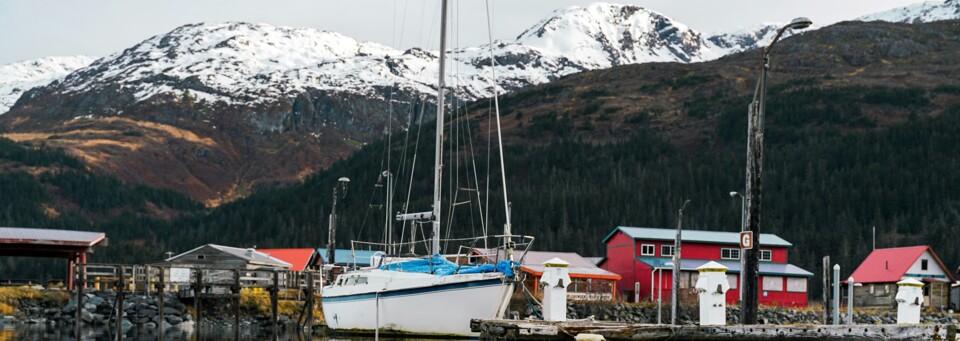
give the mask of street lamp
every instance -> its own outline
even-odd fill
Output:
[[[744,276],[745,260],[746,258],[744,254],[743,249],[741,249],[740,257],[740,262],[739,283],[738,287],[739,291],[739,299],[742,306],[743,303],[743,290]],[[732,191],[728,194],[732,197],[740,196],[741,200],[741,232],[746,230],[745,220],[746,206],[746,199],[740,192]]]
[[[748,127],[745,200],[747,209],[745,220],[749,230],[753,236],[751,243],[754,247],[746,250],[747,261],[743,270],[745,279],[742,286],[744,291],[743,304],[741,311],[741,324],[757,324],[759,255],[761,182],[762,169],[763,123],[765,104],[767,71],[769,67],[769,56],[772,49],[787,29],[800,30],[808,27],[813,23],[808,19],[800,16],[778,30],[770,45],[761,50],[761,73],[757,83],[753,99],[748,108]]]
[[[327,264],[329,267],[327,270],[326,277],[328,281],[332,281],[333,270],[335,262],[335,249],[336,223],[337,217],[336,212],[336,208],[338,196],[338,189],[342,187],[343,191],[342,195],[345,196],[350,179],[346,177],[340,177],[333,188],[333,199],[331,213],[329,216],[328,231],[327,258]]]

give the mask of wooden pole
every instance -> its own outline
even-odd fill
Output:
[[[273,328],[273,336],[275,340],[277,336],[278,318],[278,304],[279,282],[279,274],[276,270],[273,273],[273,283],[270,289],[271,309],[272,315],[271,319],[271,323]]]
[[[240,281],[241,275],[240,270],[236,269],[234,272],[234,279],[233,292],[235,296],[234,299],[234,334],[235,340],[240,341],[240,311],[241,289]]]
[[[121,264],[118,269],[119,271],[118,276],[116,305],[117,303],[117,320],[116,324],[117,332],[117,340],[120,341],[123,339],[123,315],[124,311],[123,304],[124,289],[125,285],[124,276],[125,267]]]
[[[312,336],[313,324],[313,312],[315,304],[314,301],[314,273],[308,272],[306,277],[307,281],[306,286],[307,287],[306,294],[306,326],[308,331]]]
[[[822,315],[822,324],[825,325],[829,324],[830,308],[829,303],[830,281],[830,256],[825,256],[822,260],[823,270],[822,274],[823,278],[822,299],[823,308]]]
[[[158,326],[158,340],[163,340],[164,330],[162,323],[164,320],[162,313],[164,308],[164,294],[165,290],[164,277],[164,268],[159,266],[159,276],[157,285],[158,303],[158,310],[160,318],[160,322]]]
[[[197,316],[196,322],[199,331],[199,329],[202,319],[202,309],[201,298],[203,278],[203,269],[196,269],[196,282],[194,288],[194,304]]]
[[[76,339],[78,341],[82,339],[82,322],[83,301],[85,281],[85,268],[83,263],[77,263],[75,272],[77,276],[75,283],[77,295],[77,305],[75,313],[76,317],[75,323]]]

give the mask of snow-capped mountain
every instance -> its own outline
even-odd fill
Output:
[[[210,103],[245,104],[267,104],[293,97],[310,89],[385,98],[384,88],[392,87],[428,96],[435,93],[437,53],[418,49],[402,51],[374,43],[360,42],[337,33],[307,29],[243,23],[188,24],[163,35],[156,36],[121,52],[102,59],[80,72],[74,73],[50,89],[67,94],[81,94],[99,89],[117,87],[123,92],[131,95],[127,104],[146,100],[158,94],[186,92]],[[543,83],[571,73],[620,65],[650,62],[693,62],[715,59],[729,53],[751,48],[768,36],[772,26],[762,26],[758,32],[740,32],[735,35],[720,35],[708,38],[684,25],[656,12],[630,5],[594,4],[589,6],[561,9],[524,32],[514,41],[494,43],[498,92],[511,91],[525,86]],[[469,100],[491,96],[490,47],[485,46],[452,50],[450,56],[455,79],[447,81],[461,98]]]
[[[892,22],[909,23],[919,23],[946,20],[960,19],[960,0],[947,0],[943,1],[931,1],[919,3],[886,11],[868,15],[857,18],[857,20],[866,21],[872,21],[876,20]]]
[[[30,132],[20,136],[71,150],[94,167],[128,181],[156,184],[214,202],[240,196],[257,184],[291,181],[329,165],[391,129],[408,125],[421,115],[427,120],[434,118],[439,53],[416,47],[403,51],[375,43],[361,42],[337,33],[250,23],[214,23],[183,26],[101,59],[57,81],[26,91],[7,114],[0,116],[0,124],[9,132]],[[631,5],[595,4],[558,10],[511,41],[498,41],[486,46],[450,48],[447,63],[450,75],[445,83],[459,100],[475,100],[537,84],[543,84],[576,72],[649,62],[699,62],[754,47],[772,34],[765,25],[763,31],[708,37],[659,13]]]
[[[55,80],[59,79],[76,70],[90,64],[96,58],[80,55],[82,56],[58,57],[49,57],[32,60],[22,61],[4,65],[0,65],[0,115],[8,111],[15,103],[22,93],[34,87],[46,85]]]

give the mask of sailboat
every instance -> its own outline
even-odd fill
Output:
[[[526,236],[512,236],[511,231],[509,207],[504,187],[504,205],[507,212],[503,235],[495,236],[503,242],[504,259],[493,264],[475,265],[464,265],[452,262],[442,256],[440,244],[441,204],[441,163],[444,120],[444,80],[445,72],[447,0],[442,0],[442,6],[439,82],[437,102],[433,211],[397,215],[396,220],[410,220],[429,221],[432,227],[429,256],[421,258],[390,258],[390,252],[374,259],[374,267],[349,271],[340,275],[322,290],[322,307],[327,326],[333,330],[360,333],[380,333],[438,336],[477,336],[470,329],[470,319],[492,319],[502,317],[507,309],[517,281],[514,271],[518,263],[513,261],[513,249],[517,244],[529,246],[534,238]],[[500,142],[501,173],[503,169],[502,141]]]

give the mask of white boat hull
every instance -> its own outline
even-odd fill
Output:
[[[470,330],[470,320],[478,318],[489,319],[501,317],[508,306],[514,285],[500,273],[462,274],[439,276],[375,270],[350,275],[366,277],[368,282],[363,284],[335,285],[324,288],[322,304],[325,319],[329,328],[349,332],[372,333],[378,329],[386,333],[430,335],[478,336]]]

